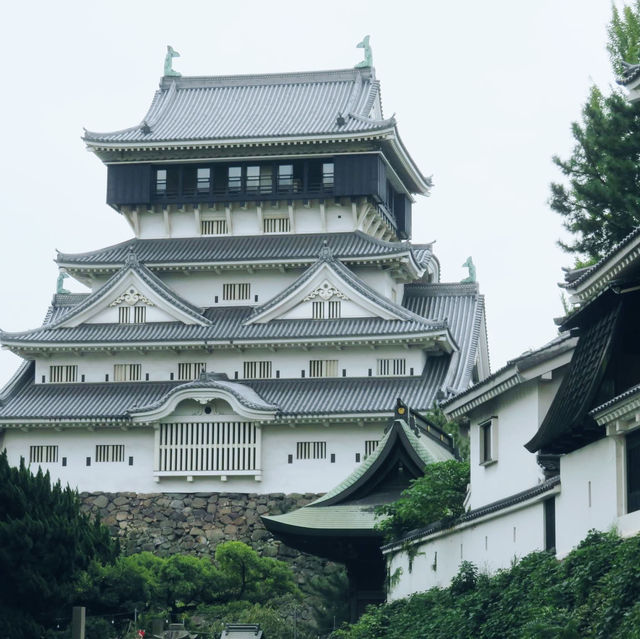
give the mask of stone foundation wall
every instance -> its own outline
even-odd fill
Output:
[[[293,565],[298,582],[302,586],[314,575],[322,572],[326,564],[324,560],[301,553],[282,544],[265,529],[260,518],[262,514],[276,515],[299,508],[316,499],[320,495],[308,494],[179,493],[137,494],[133,493],[81,493],[80,497],[84,511],[99,515],[102,521],[120,541],[124,552],[128,554],[144,551],[150,551],[162,556],[174,554],[213,555],[218,544],[224,541],[236,540],[246,543],[263,555],[286,561]]]

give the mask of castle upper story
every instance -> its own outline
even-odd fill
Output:
[[[107,203],[125,216],[138,238],[349,232],[358,230],[384,240],[394,241],[411,238],[411,208],[414,194],[427,195],[431,180],[422,175],[400,139],[395,118],[383,118],[379,81],[372,66],[344,70],[277,74],[206,77],[164,76],[145,117],[139,125],[109,133],[85,132],[84,142],[108,167]]]

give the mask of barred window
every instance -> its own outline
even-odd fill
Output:
[[[49,367],[49,381],[55,383],[68,383],[77,381],[78,365],[54,365]]]
[[[377,359],[377,375],[384,376],[401,376],[406,374],[406,358],[385,358],[383,359]]]
[[[58,460],[58,445],[34,445],[30,447],[29,463],[56,463]]]
[[[243,366],[244,370],[244,379],[267,379],[272,377],[272,361],[246,361]]]
[[[119,323],[129,323],[130,321],[130,307],[128,306],[122,306],[118,308],[119,314]]]
[[[226,219],[215,219],[211,220],[201,220],[201,235],[224,235],[228,233],[228,228]]]
[[[365,459],[374,452],[377,447],[378,443],[378,440],[366,440],[365,442],[364,457]]]
[[[309,367],[309,377],[334,377],[338,375],[338,360],[310,360]]]
[[[331,301],[316,301],[312,302],[312,319],[339,319],[341,316],[341,300],[333,300]]]
[[[250,298],[250,283],[236,283],[234,284],[223,284],[223,300],[229,300],[233,301],[238,300],[246,300]]]
[[[125,446],[121,444],[108,444],[106,445],[96,445],[95,450],[95,462],[125,462]]]
[[[267,217],[263,219],[263,231],[266,233],[286,233],[290,231],[290,221],[288,217],[277,217],[273,218]]]
[[[317,441],[315,442],[297,442],[296,447],[296,459],[326,459],[326,442],[322,441]]]
[[[146,323],[146,306],[134,306],[134,323]]]
[[[141,364],[114,364],[114,382],[140,381],[141,377]]]
[[[199,377],[202,372],[206,372],[206,363],[178,363],[178,380],[185,381],[195,380]]]

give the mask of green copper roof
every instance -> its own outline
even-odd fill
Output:
[[[263,516],[263,519],[276,523],[283,523],[289,528],[305,529],[300,531],[311,535],[315,529],[320,535],[324,532],[336,530],[343,531],[365,531],[372,530],[376,520],[373,505],[362,505],[350,504],[348,505],[337,505],[318,508],[304,507],[282,515],[272,516]]]

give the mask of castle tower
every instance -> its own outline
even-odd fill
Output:
[[[435,401],[488,374],[483,302],[475,283],[440,284],[439,265],[430,245],[410,244],[413,197],[427,194],[430,182],[420,172],[400,139],[395,119],[385,119],[373,67],[333,71],[220,77],[164,77],[140,125],[109,133],[84,132],[86,145],[107,167],[107,203],[130,224],[134,236],[124,243],[79,254],[58,253],[59,269],[89,287],[86,294],[57,293],[41,328],[0,335],[1,343],[24,359],[24,364],[0,394],[0,437],[12,463],[24,458],[82,491],[324,493],[374,451],[399,396],[414,410],[427,411]],[[452,457],[451,441],[444,435],[427,443],[437,458]]]

